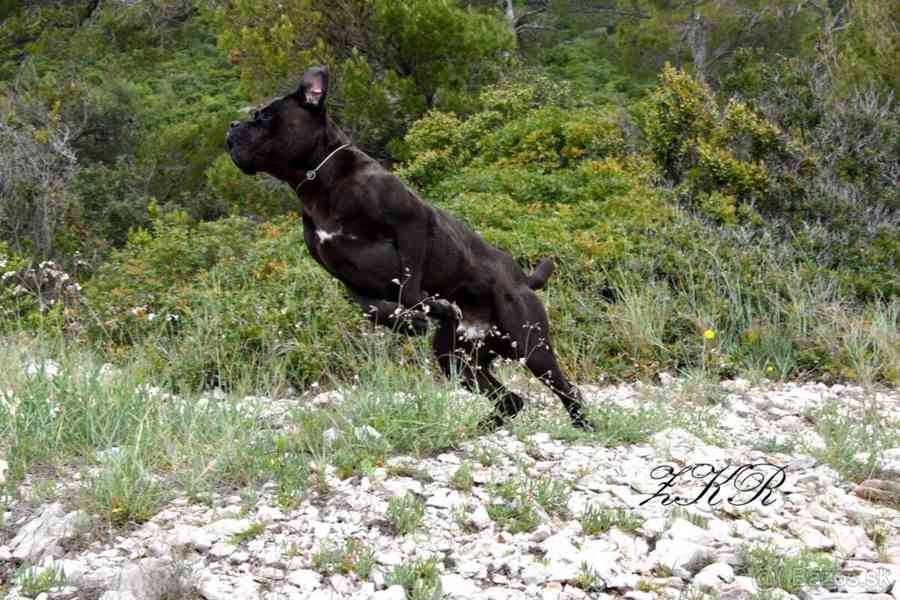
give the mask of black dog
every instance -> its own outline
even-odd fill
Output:
[[[579,390],[568,382],[559,367],[550,344],[547,314],[534,290],[542,287],[553,270],[553,261],[543,260],[531,275],[527,275],[510,255],[490,245],[457,218],[423,202],[399,180],[358,148],[351,146],[349,138],[326,117],[325,104],[329,78],[324,68],[308,69],[298,90],[253,113],[252,121],[232,123],[225,139],[234,163],[245,173],[266,172],[292,186],[303,199],[302,209],[305,242],[314,259],[346,286],[351,297],[372,321],[415,335],[426,333],[428,316],[440,322],[432,347],[442,370],[449,375],[456,369],[468,389],[487,394],[497,405],[486,426],[493,429],[522,410],[523,399],[505,388],[489,370],[495,357],[520,360],[561,399],[575,425],[587,429]]]

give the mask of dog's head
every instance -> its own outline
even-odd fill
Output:
[[[322,143],[327,125],[325,103],[328,87],[328,73],[324,67],[315,67],[306,71],[298,89],[293,93],[273,101],[266,106],[253,112],[250,120],[232,122],[226,135],[226,144],[232,159],[243,172],[250,174],[265,172],[282,179],[289,179],[308,164],[315,150]]]

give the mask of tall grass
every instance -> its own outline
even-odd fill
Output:
[[[10,466],[9,485],[14,489],[25,477],[54,479],[75,469],[85,471],[70,498],[118,524],[147,520],[175,492],[202,499],[223,486],[252,490],[267,481],[276,481],[279,502],[291,506],[313,492],[323,470],[317,465],[334,464],[342,477],[381,465],[387,455],[400,452],[421,455],[455,447],[476,432],[477,422],[491,407],[458,393],[455,384],[433,376],[424,362],[423,346],[408,350],[417,368],[403,367],[384,350],[389,339],[375,335],[361,343],[369,361],[340,404],[313,409],[297,398],[285,402],[283,411],[268,415],[270,397],[214,396],[200,391],[172,393],[176,386],[154,386],[139,360],[110,368],[91,350],[77,346],[49,346],[28,338],[10,339],[0,352],[4,368],[0,375],[0,442]]]

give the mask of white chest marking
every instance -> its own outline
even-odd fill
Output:
[[[331,232],[319,229],[320,230],[316,230],[316,234],[318,237],[320,242],[325,242],[330,240],[341,235],[343,230],[339,229],[337,231]]]
[[[333,232],[329,232],[324,230],[316,230],[315,232],[321,244],[332,239],[343,236],[344,237],[351,240],[356,240],[359,238],[353,234],[345,234],[340,227],[338,230]]]

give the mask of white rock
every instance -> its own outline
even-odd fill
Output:
[[[384,488],[389,492],[391,496],[402,496],[409,492],[421,495],[425,494],[422,483],[414,479],[403,477],[387,479],[383,484]]]
[[[379,591],[371,596],[371,600],[406,600],[406,594],[404,588],[398,585],[393,585],[385,590]]]
[[[219,559],[225,558],[229,556],[237,550],[236,546],[224,542],[220,542],[215,544],[210,548],[209,553],[212,556]]]
[[[129,592],[115,591],[110,590],[103,593],[99,598],[99,600],[137,600],[134,595]]]
[[[216,521],[202,528],[203,532],[207,534],[216,540],[230,537],[239,534],[245,533],[253,526],[253,522],[247,519],[236,519],[229,518]]]
[[[541,549],[545,552],[545,559],[552,561],[557,560],[572,560],[578,553],[569,536],[562,534],[557,534],[548,538],[540,544]]]
[[[812,550],[828,550],[834,548],[835,545],[833,541],[812,526],[808,523],[796,521],[790,521],[788,524],[788,529],[797,536],[806,547]]]
[[[709,545],[712,541],[712,537],[709,532],[682,518],[674,519],[672,524],[664,535],[670,539],[690,542],[700,545]]]
[[[537,528],[531,535],[531,541],[538,543],[544,542],[546,540],[553,534],[549,526],[545,524],[540,524]]]
[[[395,566],[401,564],[404,560],[402,553],[394,549],[389,549],[377,553],[376,558],[377,563],[386,566]]]
[[[319,587],[321,580],[321,575],[314,571],[307,569],[298,569],[287,574],[286,581],[292,585],[307,593]]]
[[[492,520],[486,509],[483,505],[478,505],[475,510],[470,513],[466,519],[466,523],[479,531],[486,529],[492,524]]]
[[[375,587],[373,583],[369,582],[365,582],[357,592],[352,596],[352,600],[368,600],[374,595],[375,591]]]
[[[442,575],[440,579],[442,589],[445,595],[451,599],[467,600],[480,598],[480,589],[472,582],[458,575],[452,574],[447,575]]]
[[[673,574],[684,579],[689,579],[692,573],[697,571],[709,562],[711,555],[711,551],[704,547],[690,542],[679,540],[663,539],[658,542],[655,549],[649,555],[651,560],[656,564],[667,569]]]
[[[438,488],[433,493],[426,501],[426,505],[433,507],[447,509],[451,508],[460,502],[461,500],[460,494],[454,490],[443,488]]]
[[[873,545],[870,541],[864,529],[858,526],[831,525],[826,529],[829,539],[834,541],[835,548],[836,552],[846,558],[853,557],[859,548],[866,548]]]
[[[119,576],[116,591],[129,593],[137,600],[156,600],[167,595],[173,595],[181,593],[186,586],[180,577],[174,565],[170,560],[155,558],[147,558],[125,565]]]
[[[90,516],[83,511],[76,511],[66,514],[62,504],[55,503],[46,506],[37,518],[33,519],[20,529],[9,545],[14,558],[22,562],[37,563],[46,556],[62,556],[61,543],[89,531],[91,524]]]
[[[733,568],[728,564],[719,562],[708,565],[693,577],[692,583],[702,591],[707,592],[720,589],[726,585],[734,582],[735,575]]]

